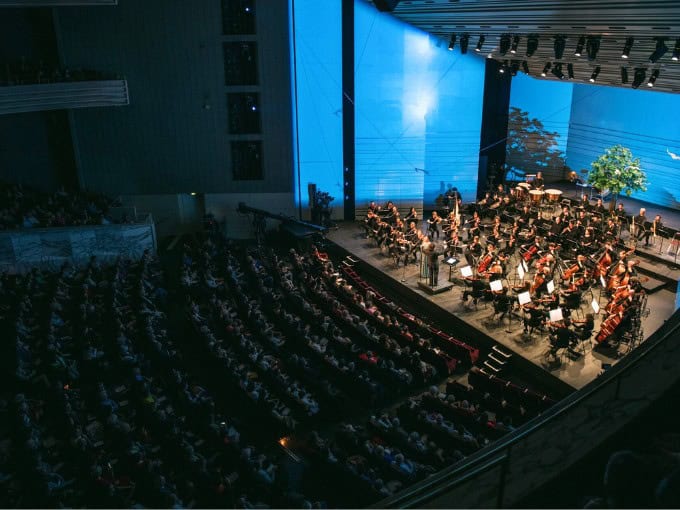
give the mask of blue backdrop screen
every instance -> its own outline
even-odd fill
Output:
[[[459,49],[449,52],[446,43],[378,11],[370,4],[360,1],[355,3],[356,171],[356,202],[359,209],[372,200],[385,201],[392,198],[401,207],[424,200],[426,207],[433,205],[437,195],[451,184],[457,186],[466,200],[472,200],[476,194],[485,64],[484,60],[471,54],[461,55]]]
[[[330,192],[336,199],[331,205],[336,209],[342,210],[343,179],[342,168],[342,63],[341,40],[341,0],[324,0],[324,8],[320,10],[318,0],[295,0],[294,7],[291,11],[295,18],[295,31],[290,30],[295,39],[296,77],[298,105],[296,112],[299,154],[294,150],[296,206],[301,204],[306,211],[308,206],[308,185],[314,182],[319,190]],[[299,181],[296,173],[299,163]]]

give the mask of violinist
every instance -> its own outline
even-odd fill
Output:
[[[583,209],[582,210],[586,212],[590,210],[591,206],[589,199],[587,194],[583,193],[585,194],[582,194],[581,200],[579,203],[579,207]]]
[[[522,306],[524,313],[523,321],[524,327],[524,333],[532,333],[534,329],[537,329],[541,327],[546,317],[546,313],[534,303],[530,302]]]
[[[449,238],[447,241],[447,249],[445,253],[447,257],[451,257],[455,256],[462,243],[461,242],[456,231],[451,231]]]
[[[472,242],[469,244],[465,254],[466,259],[469,265],[474,267],[475,263],[473,258],[477,258],[481,256],[483,252],[483,248],[479,240],[479,236],[474,236]]]
[[[559,216],[560,216],[561,220],[563,223],[567,223],[571,218],[571,214],[568,205],[567,207],[566,205],[562,207],[562,211]]]
[[[467,278],[466,281],[471,281],[471,287],[465,290],[462,295],[462,301],[465,307],[467,307],[467,301],[469,297],[473,297],[473,304],[477,306],[478,299],[484,296],[484,293],[487,287],[486,283],[482,279],[478,278],[473,278],[471,279]]]
[[[587,313],[584,320],[572,320],[572,324],[575,332],[580,339],[583,340],[590,338],[594,329],[594,317],[593,313]]]
[[[433,211],[430,219],[427,220],[428,226],[428,234],[430,239],[434,239],[435,233],[438,241],[440,233],[439,229],[439,225],[443,219],[438,215],[437,211]]]
[[[510,233],[510,237],[506,243],[504,248],[502,249],[502,253],[504,257],[509,258],[515,253],[517,245],[517,239],[514,233]]]
[[[593,226],[586,228],[583,236],[580,240],[580,247],[583,252],[589,253],[594,244]]]
[[[412,222],[417,224],[417,223],[419,219],[417,211],[415,207],[411,207],[407,215],[404,219],[405,222],[410,223]]]
[[[517,220],[519,224],[520,228],[529,228],[531,221],[531,213],[529,205],[524,205],[522,210]]]
[[[480,232],[480,225],[481,219],[477,211],[475,211],[472,217],[466,222],[467,226],[467,239],[469,240],[475,237],[478,237]]]
[[[550,330],[549,340],[552,347],[551,352],[554,356],[556,350],[573,346],[576,341],[576,337],[573,331],[564,323],[550,323],[549,331]]]
[[[563,217],[559,216],[554,217],[554,218],[548,233],[548,237],[549,241],[554,241],[558,240],[564,230],[564,226],[562,222],[562,218]]]

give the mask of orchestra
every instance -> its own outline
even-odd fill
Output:
[[[562,199],[559,190],[544,190],[545,184],[540,173],[517,186],[499,185],[478,201],[464,204],[457,190],[450,190],[436,198],[441,210],[433,211],[424,234],[417,224],[418,213],[412,208],[403,222],[391,201],[382,207],[371,202],[364,223],[368,237],[373,237],[380,248],[393,256],[397,264],[415,263],[424,245],[442,236],[445,256],[464,258],[473,274],[463,280],[466,286],[462,296],[465,302],[471,297],[475,303],[480,299],[492,301],[495,313],[506,315],[520,293],[529,292],[530,303],[515,307],[524,317],[525,330],[529,332],[540,326],[547,326],[556,345],[571,344],[594,335],[598,344],[619,342],[632,320],[639,315],[646,296],[637,271],[639,260],[635,258],[635,243],[644,241],[646,247],[664,233],[660,214],[649,222],[643,209],[633,217],[628,217],[621,202],[611,213],[600,198],[592,202],[585,193],[575,200]],[[608,302],[598,309],[603,316],[599,330],[595,329],[595,314],[588,314],[580,321],[570,314],[581,306],[584,292],[590,289]],[[548,311],[562,308],[564,319],[558,323],[550,323]],[[489,283],[500,279],[503,283],[502,291],[491,291]],[[514,276],[518,263],[525,267],[521,277]],[[631,246],[624,246],[623,239],[630,241]],[[565,327],[569,332],[556,330]],[[533,190],[544,194],[531,194]]]

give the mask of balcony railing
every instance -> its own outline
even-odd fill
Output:
[[[88,6],[99,5],[110,6],[118,4],[118,0],[0,0],[0,7],[48,7],[71,6]]]
[[[41,84],[4,86],[0,88],[0,114],[8,114],[62,109],[119,106],[125,106],[129,104],[128,88],[126,80],[98,80],[90,81],[64,82]]]

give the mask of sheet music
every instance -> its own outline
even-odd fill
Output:
[[[490,282],[490,289],[493,291],[499,292],[503,290],[502,281],[500,280],[495,280]]]
[[[555,289],[555,285],[554,280],[550,280],[547,284],[547,290],[549,294],[552,294]]]
[[[600,307],[598,301],[595,299],[593,299],[591,303],[591,306],[596,315],[597,314],[598,314],[600,310]]]
[[[471,268],[468,264],[468,266],[465,266],[460,269],[461,275],[464,277],[472,277],[473,273]]]
[[[558,322],[563,320],[563,312],[561,308],[556,308],[558,309],[550,310],[549,313],[549,321],[552,322]]]
[[[529,292],[527,291],[528,292],[523,292],[519,294],[518,295],[518,300],[520,305],[523,305],[531,302],[531,297]]]
[[[519,276],[521,280],[523,280],[525,275],[525,271],[522,264],[518,264],[517,270],[518,276]]]

